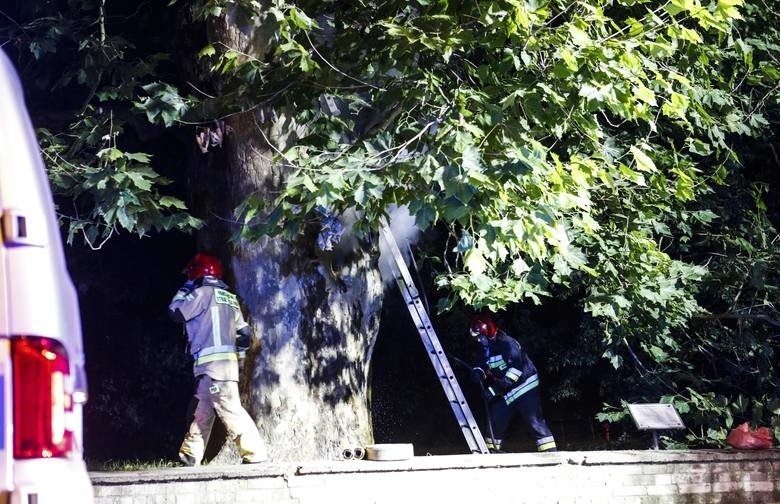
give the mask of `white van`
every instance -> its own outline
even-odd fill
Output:
[[[88,504],[93,502],[92,488],[83,458],[82,410],[87,394],[79,310],[76,294],[67,271],[49,186],[18,78],[8,57],[0,50],[0,419],[0,504]]]

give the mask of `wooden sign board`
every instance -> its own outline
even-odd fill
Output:
[[[677,429],[684,429],[685,427],[680,416],[671,404],[649,403],[643,404],[629,404],[628,408],[631,416],[639,430],[654,430]]]

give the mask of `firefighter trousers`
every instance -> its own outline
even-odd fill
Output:
[[[556,450],[554,438],[543,416],[540,393],[538,388],[533,388],[517,398],[512,403],[508,405],[502,397],[496,398],[489,404],[489,414],[492,425],[493,438],[485,437],[488,448],[499,450],[512,420],[515,416],[519,416],[529,436],[535,441],[538,451],[552,451]]]
[[[243,462],[251,463],[264,462],[267,458],[266,446],[261,439],[255,424],[240,402],[238,383],[234,381],[223,381],[213,380],[209,375],[199,375],[197,379],[195,396],[197,401],[193,420],[179,450],[180,460],[189,465],[198,465],[202,462],[206,444],[210,436],[215,417],[219,417],[226,429],[229,437],[236,443]]]

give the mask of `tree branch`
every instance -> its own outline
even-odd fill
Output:
[[[753,320],[764,322],[774,327],[780,328],[780,320],[772,318],[764,314],[759,314],[755,315],[751,314],[739,314],[731,312],[726,312],[728,313],[713,314],[696,317],[697,318],[708,320],[714,320],[733,319],[740,320],[744,319]]]

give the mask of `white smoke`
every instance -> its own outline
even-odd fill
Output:
[[[360,217],[354,208],[349,208],[341,214],[340,219],[343,226],[343,232],[339,241],[334,247],[334,252],[338,255],[344,257],[358,250],[359,246],[357,238],[353,229],[355,224]]]
[[[419,238],[420,230],[416,224],[415,217],[411,215],[407,206],[398,206],[392,205],[388,210],[388,220],[390,229],[401,252],[407,265],[409,264],[411,251],[410,246],[416,243]],[[379,244],[380,250],[379,268],[382,278],[386,284],[394,282],[394,264],[389,247],[381,232]]]

